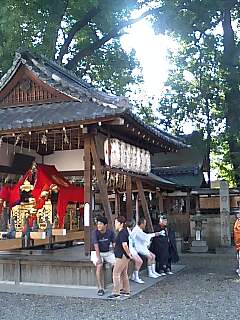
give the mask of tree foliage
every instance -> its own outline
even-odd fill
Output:
[[[87,0],[24,0],[20,1],[14,0],[2,0],[0,11],[0,35],[1,39],[0,56],[0,70],[3,74],[9,67],[17,48],[23,46],[42,54],[62,64],[67,68],[76,72],[81,76],[93,81],[95,85],[105,88],[115,93],[122,94],[125,92],[127,84],[137,82],[141,80],[133,75],[133,70],[138,65],[133,51],[128,55],[121,47],[119,39],[124,28],[139,20],[137,19],[130,19],[131,10],[141,7],[137,0]]]
[[[159,1],[159,10],[155,18],[155,28],[157,32],[169,32],[176,38],[181,39],[183,46],[175,60],[176,69],[171,72],[168,82],[169,91],[162,101],[162,111],[166,118],[165,124],[179,130],[181,122],[190,119],[195,125],[208,131],[212,138],[212,147],[217,146],[222,142],[222,148],[214,148],[218,152],[223,152],[219,165],[221,167],[234,169],[233,175],[236,183],[240,186],[240,128],[239,124],[240,116],[240,93],[239,89],[240,79],[240,65],[239,61],[240,45],[239,37],[233,26],[233,22],[239,26],[240,18],[240,0],[218,0],[214,1],[208,0],[171,0],[167,1]],[[192,81],[185,81],[184,72],[189,71],[194,75]],[[222,33],[217,33],[217,29],[221,29]],[[224,166],[220,162],[225,162]],[[222,126],[218,127],[221,122]]]

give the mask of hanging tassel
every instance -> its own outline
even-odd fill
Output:
[[[39,150],[39,132],[37,135],[38,138],[37,139],[37,153]]]
[[[54,130],[53,137],[53,148],[54,152],[56,149],[56,135],[55,137],[56,134]]]
[[[6,141],[7,145],[7,152],[6,150],[7,156],[9,154],[9,150],[8,137],[7,138],[7,143]]]
[[[66,132],[64,129],[64,144],[69,144],[69,140]]]
[[[18,143],[20,140],[20,135],[18,135],[17,137],[16,135],[14,146],[14,155],[16,152],[16,147]]]
[[[29,131],[29,138],[28,149],[29,153],[31,149],[31,131]]]
[[[72,133],[70,128],[69,139],[69,150],[71,150],[72,146],[72,140],[71,142]]]
[[[24,140],[23,142],[23,137],[22,137],[20,151],[20,153],[23,153],[23,144]]]

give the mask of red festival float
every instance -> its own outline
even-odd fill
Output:
[[[33,230],[35,225],[35,231],[40,232],[46,230],[48,223],[53,224],[53,227],[59,231],[54,233],[54,228],[53,231],[53,235],[66,235],[65,224],[65,220],[68,204],[74,205],[74,212],[76,215],[76,204],[82,205],[84,202],[84,188],[75,186],[73,185],[61,175],[53,165],[34,164],[31,169],[30,168],[14,187],[4,186],[0,192],[1,205],[0,210],[2,211],[4,202],[8,201],[12,219],[12,224],[14,224],[16,231],[21,233],[26,227],[26,223]],[[35,235],[35,238],[44,239],[40,233]],[[68,229],[72,229],[70,225]]]

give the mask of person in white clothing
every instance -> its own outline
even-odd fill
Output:
[[[139,277],[139,271],[141,267],[143,262],[137,251],[136,251],[134,239],[132,237],[132,230],[136,224],[134,219],[126,221],[126,225],[129,233],[129,249],[132,255],[132,259],[134,262],[134,266],[135,268],[132,275],[131,276],[131,280],[137,283],[142,284],[145,282]]]
[[[154,233],[145,233],[144,231],[146,227],[146,219],[142,218],[140,218],[137,225],[133,228],[131,235],[132,240],[133,239],[135,246],[136,251],[141,255],[146,256],[148,261],[148,276],[152,278],[156,278],[160,276],[161,275],[157,273],[155,269],[155,255],[147,248],[150,246],[151,240],[154,237],[159,235],[159,233],[158,232]]]

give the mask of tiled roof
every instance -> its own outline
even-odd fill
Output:
[[[148,133],[165,142],[174,149],[180,149],[188,147],[183,141],[155,127],[148,125],[131,111],[131,106],[126,97],[121,97],[108,94],[98,90],[89,84],[79,78],[73,73],[65,69],[59,65],[45,57],[31,53],[27,50],[22,51],[18,51],[12,66],[0,81],[0,91],[10,82],[21,64],[23,65],[42,81],[53,88],[75,99],[71,102],[52,103],[28,106],[10,106],[0,108],[0,131],[12,130],[37,127],[42,125],[67,123],[77,121],[82,121],[120,115],[131,120],[137,125],[146,129]]]
[[[0,131],[13,130],[28,128],[36,128],[38,127],[56,124],[65,124],[78,121],[84,121],[92,119],[105,118],[123,113],[124,110],[120,109],[113,109],[108,107],[100,106],[96,106],[96,104],[90,101],[86,102],[64,102],[45,104],[34,105],[34,107],[29,106],[25,106],[9,107],[5,109],[0,109]]]
[[[193,188],[200,187],[205,183],[204,176],[202,170],[202,169],[197,166],[174,166],[172,167],[154,167],[152,168],[152,172],[160,177],[168,180],[172,182],[176,185],[180,187],[188,187]]]
[[[12,66],[5,75],[1,78],[0,83],[0,90],[2,90],[5,86],[11,79],[14,75],[16,71],[21,64],[25,65],[34,75],[45,83],[59,91],[79,101],[87,101],[91,99],[98,104],[106,105],[114,107],[130,107],[130,105],[127,98],[118,96],[111,95],[98,90],[86,82],[79,78],[73,73],[54,62],[41,55],[34,54],[27,50],[19,50],[16,54]]]

